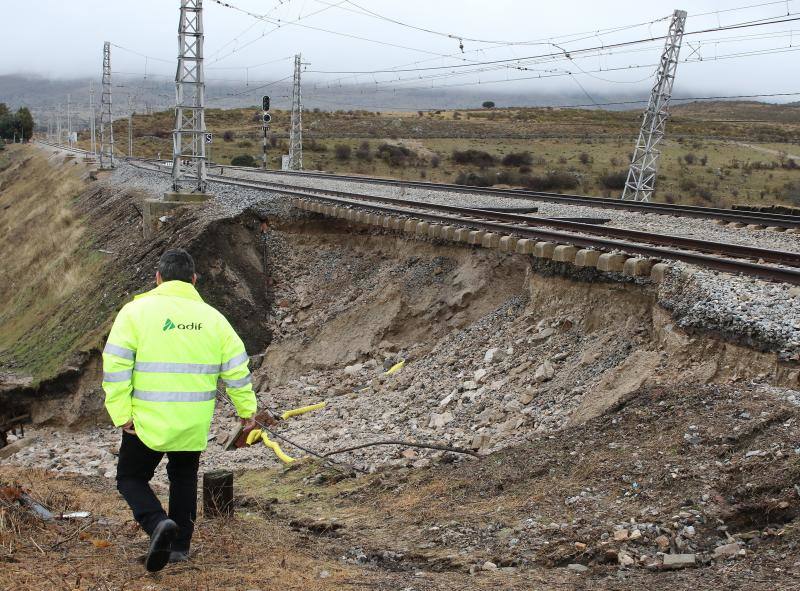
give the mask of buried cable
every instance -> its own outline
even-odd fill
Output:
[[[324,454],[325,457],[331,456],[373,446],[392,445],[430,449],[454,453],[468,455],[475,457],[480,457],[475,451],[435,444],[418,443],[400,440],[381,440],[332,451]]]

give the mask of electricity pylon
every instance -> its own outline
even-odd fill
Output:
[[[291,124],[290,131],[289,163],[288,168],[291,170],[303,170],[302,137],[302,108],[301,85],[301,54],[296,54],[294,64],[294,74],[292,98]]]
[[[687,11],[675,10],[672,18],[658,70],[655,84],[652,89],[647,108],[644,113],[642,124],[621,200],[649,201],[653,195],[660,153],[658,146],[664,137],[666,122],[669,116],[668,108],[672,93],[682,39],[684,33]]]
[[[114,144],[112,110],[111,77],[111,60],[110,42],[104,42],[103,59],[102,91],[101,98],[100,145],[100,169],[106,170],[115,168],[114,157]]]
[[[173,133],[173,167],[172,174],[174,192],[187,192],[206,193],[206,152],[205,148],[206,130],[204,114],[205,90],[204,86],[203,45],[204,41],[202,11],[202,0],[181,0],[179,31],[179,53],[176,77],[176,92],[175,125]]]

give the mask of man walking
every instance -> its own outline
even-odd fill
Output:
[[[194,286],[197,278],[193,259],[185,250],[178,249],[165,252],[160,259],[156,276],[156,288],[135,298],[121,309],[114,323],[103,352],[105,404],[114,425],[123,429],[117,472],[117,488],[132,509],[134,517],[152,539],[144,566],[151,572],[161,570],[167,563],[188,560],[197,507],[197,477],[200,452],[205,449],[214,408],[218,378],[222,378],[244,426],[251,427],[257,406],[244,345],[223,315],[203,301]],[[168,458],[167,471],[170,483],[168,514],[148,484],[165,453]]]

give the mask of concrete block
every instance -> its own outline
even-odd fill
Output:
[[[376,226],[380,226],[382,222],[382,218],[381,214],[374,212],[370,214],[369,219],[369,223],[372,225]]]
[[[472,245],[481,245],[484,236],[487,232],[480,230],[471,230],[468,235],[468,243]]]
[[[598,259],[597,266],[598,270],[606,272],[622,272],[626,261],[628,257],[618,253],[603,253]]]
[[[549,242],[540,241],[535,243],[533,251],[533,255],[538,258],[552,259],[556,244]]]
[[[483,237],[482,242],[482,246],[486,248],[499,248],[500,237],[498,234],[492,233],[486,233]]]
[[[416,228],[418,221],[413,219],[406,219],[404,223],[403,232],[412,234],[416,232]]]
[[[429,225],[428,233],[428,237],[434,239],[440,238],[441,233],[442,225],[433,223]]]
[[[441,228],[440,234],[441,238],[447,240],[453,240],[454,238],[456,228],[454,226],[446,225]]]
[[[405,218],[394,216],[390,218],[389,227],[391,230],[400,231],[402,230],[405,222]]]
[[[596,267],[598,259],[601,253],[598,251],[590,249],[580,249],[576,254],[574,266],[581,267]]]
[[[772,226],[768,226],[765,230],[777,232],[782,232],[786,231],[786,228],[784,227]]]
[[[468,241],[470,230],[465,228],[457,228],[454,233],[454,240],[458,242],[462,242],[466,243]]]
[[[521,254],[532,254],[534,247],[534,241],[529,239],[521,239],[516,242],[515,252]]]
[[[500,250],[504,252],[515,252],[518,239],[513,236],[504,236],[500,238],[499,245]]]
[[[788,233],[796,234],[800,234],[800,228],[792,228],[787,230]]]
[[[553,251],[552,259],[557,262],[574,263],[578,249],[571,245],[557,245]]]
[[[747,225],[741,222],[733,222],[729,224],[729,227],[736,229],[740,229],[745,227]]]
[[[427,237],[429,228],[431,223],[424,221],[419,221],[416,226],[416,235],[420,236]]]
[[[355,222],[357,218],[358,211],[353,209],[348,209],[347,212],[346,219],[349,221]]]
[[[764,225],[756,224],[748,224],[745,229],[754,230],[764,230],[766,227]]]
[[[662,263],[658,263],[653,266],[651,270],[650,277],[651,281],[657,284],[663,282],[669,269],[669,265]]]
[[[642,277],[649,276],[652,268],[652,264],[648,259],[640,258],[628,258],[624,264],[623,271],[626,275],[634,277]]]
[[[390,229],[392,217],[390,216],[382,216],[381,221],[381,225],[383,228]]]

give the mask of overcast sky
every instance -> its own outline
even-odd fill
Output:
[[[640,92],[649,88],[663,41],[632,47],[629,53],[568,59],[531,64],[526,72],[508,67],[454,77],[451,70],[353,75],[316,73],[321,72],[388,69],[403,65],[433,67],[556,53],[560,50],[549,44],[507,44],[551,39],[566,51],[661,35],[668,29],[667,19],[615,32],[567,38],[563,36],[655,21],[671,14],[674,8],[688,9],[687,32],[774,17],[788,19],[800,17],[800,0],[782,1],[744,10],[729,9],[769,2],[765,0],[694,0],[678,5],[660,0],[564,0],[552,2],[512,0],[354,0],[230,0],[236,7],[285,22],[302,19],[281,27],[204,0],[206,75],[209,81],[225,79],[248,84],[278,79],[291,74],[291,55],[300,51],[309,65],[303,82],[323,90],[326,85],[353,82],[368,83],[386,93],[398,86],[469,88],[479,82],[501,90],[544,92],[563,90],[611,93]],[[5,24],[0,41],[0,74],[26,74],[53,77],[100,77],[103,41],[148,55],[148,59],[117,47],[112,48],[113,69],[120,76],[166,80],[174,77],[180,0],[2,0]],[[794,51],[800,48],[800,20],[766,26],[686,36],[681,57],[704,61],[680,64],[675,93],[751,94],[800,91],[798,55]],[[446,34],[454,38],[413,29],[363,14],[362,8],[408,24]],[[783,53],[721,60],[727,55],[775,49]],[[505,82],[495,81],[540,75],[546,78]]]

